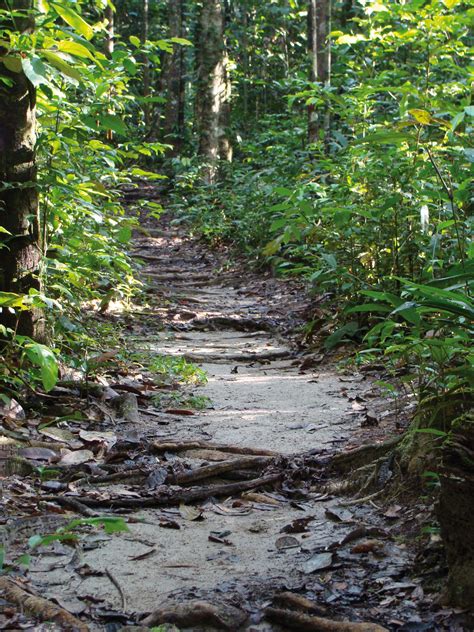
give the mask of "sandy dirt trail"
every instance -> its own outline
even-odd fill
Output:
[[[246,620],[239,630],[281,630],[278,624],[265,619],[264,610],[279,591],[294,591],[316,600],[328,617],[378,621],[382,613],[401,622],[421,622],[419,606],[408,597],[420,584],[406,577],[412,555],[404,543],[389,535],[389,521],[375,504],[344,504],[344,499],[322,492],[315,471],[291,457],[300,453],[327,455],[360,441],[360,418],[354,408],[354,397],[374,387],[363,375],[339,371],[329,365],[302,372],[295,347],[286,333],[299,325],[304,304],[299,289],[271,278],[270,274],[252,275],[239,266],[233,266],[195,240],[184,238],[182,230],[165,221],[160,227],[136,234],[133,256],[142,262],[141,276],[147,283],[148,306],[131,313],[127,327],[128,342],[138,354],[179,356],[199,365],[208,377],[205,385],[187,386],[187,396],[204,407],[194,411],[182,398],[162,406],[139,403],[139,417],[132,421],[114,421],[110,428],[133,451],[133,445],[188,441],[230,445],[237,449],[275,452],[292,476],[277,484],[173,506],[127,510],[124,505],[114,511],[128,519],[128,531],[111,535],[94,530],[83,536],[71,555],[71,548],[57,542],[34,558],[30,571],[35,589],[76,615],[91,620],[90,630],[120,630],[123,623],[138,622],[159,606],[199,599],[238,608]],[[132,500],[161,494],[164,471],[185,472],[243,456],[197,446],[192,449],[143,455],[136,449],[133,458],[152,473],[144,480],[120,481],[92,488],[93,498],[128,497]],[[232,470],[212,483],[227,484],[253,478]],[[379,540],[362,555],[350,548],[362,539]],[[209,484],[209,480],[194,482],[196,486]],[[384,603],[393,604],[389,616]],[[253,476],[265,475],[265,467]],[[188,629],[212,629],[203,625]]]

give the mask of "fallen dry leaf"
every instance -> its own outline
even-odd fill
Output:
[[[64,453],[63,454],[59,463],[61,465],[79,465],[94,459],[94,454],[89,450],[84,449],[84,450],[69,451]]]
[[[202,520],[204,519],[203,510],[198,508],[181,503],[179,509],[181,516],[185,519],[191,521]]]

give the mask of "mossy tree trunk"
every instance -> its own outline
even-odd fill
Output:
[[[10,50],[8,67],[0,62],[0,183],[0,226],[4,229],[0,234],[0,291],[27,294],[31,288],[41,289],[40,271],[41,259],[40,228],[36,165],[36,140],[35,89],[21,69],[20,57]],[[0,28],[24,32],[33,30],[34,24],[29,12],[32,8],[33,0],[0,0]],[[0,315],[0,323],[32,338],[42,338],[44,334],[44,324],[41,314],[36,310],[22,312],[21,318],[4,310]],[[18,17],[17,11],[24,12],[24,17]]]
[[[222,0],[204,0],[199,19],[199,33],[197,45],[197,90],[195,108],[196,124],[199,140],[199,154],[206,162],[205,178],[207,182],[211,183],[216,180],[219,160],[232,161],[232,148],[228,135],[228,129],[230,113],[230,85],[227,69],[228,62],[224,38],[224,9]]]

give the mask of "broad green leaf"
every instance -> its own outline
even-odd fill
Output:
[[[103,68],[102,64],[97,60],[90,50],[83,45],[77,42],[69,41],[63,40],[65,41],[58,42],[57,47],[61,52],[67,53],[76,57],[83,59],[88,59],[93,62],[97,64],[101,68]]]
[[[418,122],[424,125],[430,124],[433,120],[430,114],[426,110],[420,109],[412,109],[408,110],[409,114]]]
[[[262,254],[265,256],[269,257],[274,255],[280,250],[282,243],[283,236],[282,235],[267,243],[265,247],[262,250]]]
[[[25,296],[14,293],[8,292],[0,292],[0,307],[22,307],[25,302]]]
[[[120,517],[114,517],[104,516],[100,517],[77,519],[72,521],[65,527],[69,531],[83,525],[100,526],[104,528],[105,532],[109,534],[129,531],[129,530],[124,518]]]
[[[7,56],[0,57],[0,60],[9,71],[15,73],[21,73],[23,68],[22,65],[22,61],[21,57],[9,55]]]
[[[128,130],[127,126],[123,120],[119,116],[111,114],[106,114],[99,117],[101,128],[109,129],[119,134],[126,134]]]
[[[29,360],[34,364],[40,368],[40,370],[43,386],[46,391],[52,390],[58,381],[58,365],[56,357],[52,351],[47,346],[34,342],[32,342],[25,345],[25,352]]]
[[[355,306],[350,308],[346,310],[346,313],[358,313],[369,312],[389,313],[392,308],[374,303],[366,303],[366,304]]]
[[[50,84],[47,75],[47,68],[40,58],[36,56],[30,58],[26,58],[22,59],[23,70],[25,74],[33,85],[36,87],[42,84]]]
[[[64,21],[72,27],[76,31],[82,35],[88,40],[92,38],[94,33],[93,28],[77,13],[70,8],[62,4],[55,2],[51,4]]]
[[[333,348],[343,341],[348,336],[352,336],[357,332],[359,327],[357,322],[351,322],[344,325],[338,329],[325,339],[324,343],[324,347],[329,350]]]
[[[117,239],[118,239],[120,243],[124,243],[125,244],[129,242],[132,236],[132,232],[130,228],[128,227],[121,227],[117,234]]]
[[[361,41],[365,41],[368,39],[362,34],[354,34],[356,35],[348,34],[344,34],[336,39],[336,44],[347,44],[351,45],[357,43]]]
[[[405,132],[389,130],[382,130],[367,134],[364,138],[360,138],[353,141],[353,144],[372,144],[376,145],[381,144],[397,144],[407,142],[414,139],[411,135]]]
[[[172,37],[171,39],[170,37],[170,41],[174,43],[186,46],[193,46],[192,42],[187,39],[179,37]]]
[[[133,35],[129,37],[129,41],[137,48],[141,46],[141,42],[139,38],[136,36]]]
[[[64,75],[78,82],[82,81],[81,80],[81,75],[79,71],[74,68],[67,62],[61,57],[57,54],[49,50],[42,50],[41,53],[46,59],[47,61]]]

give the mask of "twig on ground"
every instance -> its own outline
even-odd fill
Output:
[[[122,588],[118,581],[110,571],[110,570],[106,568],[105,572],[107,576],[111,582],[115,587],[119,593],[121,600],[121,605],[122,611],[126,611],[126,597]]]

